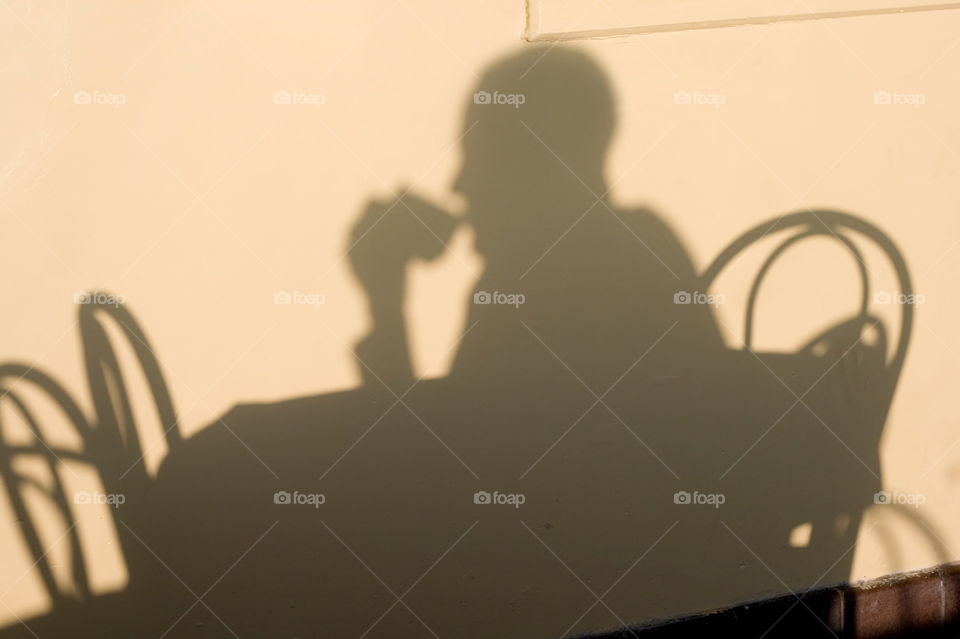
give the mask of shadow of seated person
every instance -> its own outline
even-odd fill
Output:
[[[780,439],[743,474],[720,483],[725,468],[796,398],[748,357],[730,358],[707,305],[675,303],[675,295],[695,291],[699,281],[692,261],[676,234],[654,212],[613,206],[603,164],[615,127],[614,97],[605,74],[587,54],[560,47],[528,49],[498,61],[485,72],[464,117],[463,166],[454,186],[467,200],[467,213],[458,218],[413,195],[369,205],[353,231],[351,264],[367,296],[374,328],[357,348],[366,383],[356,390],[237,407],[201,431],[164,462],[155,485],[128,527],[158,561],[155,575],[130,587],[147,623],[174,628],[169,636],[185,636],[198,626],[250,636],[554,636],[620,626],[648,617],[694,611],[783,587],[742,541],[763,534],[742,532],[777,507],[747,496],[791,454]],[[415,381],[410,363],[403,310],[406,268],[413,259],[435,259],[458,224],[470,224],[486,267],[469,302],[468,323],[449,376]],[[731,496],[727,508],[683,508],[674,494],[691,489]],[[758,380],[745,402],[743,379]],[[741,536],[727,535],[721,515]]]

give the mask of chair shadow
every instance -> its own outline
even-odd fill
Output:
[[[467,213],[457,217],[411,193],[366,207],[349,241],[351,266],[365,292],[374,328],[356,347],[364,384],[356,389],[268,403],[238,405],[188,439],[181,439],[172,400],[146,335],[126,308],[80,307],[81,327],[95,416],[88,419],[54,378],[19,364],[0,369],[7,400],[17,402],[13,381],[37,384],[63,410],[86,444],[80,458],[99,469],[106,490],[128,496],[114,517],[131,580],[123,593],[91,596],[77,540],[77,596],[56,596],[53,613],[0,632],[0,637],[42,636],[191,636],[522,637],[571,636],[849,579],[860,520],[883,485],[878,446],[908,346],[913,309],[906,304],[894,347],[882,321],[869,313],[867,269],[862,308],[851,318],[827,328],[795,353],[757,353],[749,344],[760,281],[784,249],[809,236],[834,237],[864,263],[853,234],[878,246],[892,261],[904,294],[912,291],[906,264],[892,239],[861,218],[832,210],[788,214],[743,233],[701,274],[678,236],[656,212],[612,205],[602,169],[616,123],[614,90],[598,63],[577,49],[525,49],[494,62],[482,77],[464,116],[463,166],[454,187],[468,201]],[[412,261],[436,259],[459,224],[470,224],[486,267],[469,302],[468,321],[449,376],[418,381],[411,370],[404,312],[404,271]],[[744,349],[728,348],[705,296],[719,272],[759,239],[780,233],[790,235],[763,265],[751,294]],[[109,318],[123,328],[148,379],[171,450],[155,478],[143,469],[136,417],[103,322]],[[44,456],[55,474],[60,452],[45,445],[39,425],[32,429],[43,447],[0,447],[0,470],[18,518],[29,521],[11,459],[26,454]],[[49,591],[59,592],[45,561],[37,562]],[[809,540],[791,545],[791,532],[806,525]],[[61,489],[56,499],[69,526],[70,506]],[[36,559],[44,554],[36,534],[27,544]]]

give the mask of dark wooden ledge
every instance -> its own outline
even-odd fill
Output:
[[[871,639],[960,637],[960,564],[945,564],[928,570],[894,575],[866,582],[836,586],[744,604],[721,610],[598,635],[594,639],[621,639],[632,637],[639,639],[668,639],[694,637],[727,637],[741,639],[766,639],[835,637],[839,639]]]

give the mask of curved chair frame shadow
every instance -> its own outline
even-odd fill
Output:
[[[778,243],[762,263],[749,290],[744,321],[742,350],[763,362],[763,366],[776,377],[776,364],[772,357],[770,365],[764,361],[769,355],[753,351],[756,309],[761,285],[775,262],[787,249],[808,238],[825,237],[836,240],[846,248],[855,260],[862,287],[858,311],[855,316],[821,333],[802,346],[792,358],[815,353],[817,346],[829,344],[836,336],[859,336],[852,345],[842,344],[843,353],[837,361],[847,355],[860,341],[866,330],[872,328],[878,331],[880,348],[884,357],[883,368],[870,375],[878,399],[867,410],[870,431],[861,442],[878,449],[894,393],[903,369],[912,331],[914,310],[912,304],[901,304],[901,315],[898,340],[891,357],[886,358],[886,335],[882,320],[870,314],[870,280],[863,254],[847,233],[853,232],[867,239],[880,249],[892,266],[897,278],[900,292],[909,300],[913,292],[910,274],[902,254],[892,239],[879,228],[863,219],[848,213],[831,210],[810,210],[792,213],[757,225],[745,232],[727,246],[703,272],[700,278],[700,290],[709,290],[724,269],[746,249],[774,233],[794,231]],[[844,495],[836,504],[841,507],[828,518],[813,508],[805,516],[798,517],[798,521],[807,520],[814,521],[814,529],[835,529],[840,517],[848,516],[849,520],[841,534],[815,534],[803,552],[818,552],[831,557],[844,557],[856,543],[864,513],[868,507],[856,491],[841,490],[836,493]],[[852,561],[835,565],[830,577],[839,580],[838,570],[850,571]],[[843,442],[821,419],[816,417],[833,436]],[[799,403],[804,396],[791,390]],[[830,366],[822,375],[829,373],[834,367]],[[882,475],[877,475],[878,485]],[[854,450],[863,450],[854,445]]]
[[[112,320],[127,339],[141,368],[152,396],[168,449],[173,450],[182,440],[174,406],[157,358],[141,326],[127,309],[119,305],[92,303],[79,305],[78,312],[87,381],[94,412],[92,419],[87,417],[66,389],[51,376],[32,366],[20,363],[0,364],[0,401],[9,400],[20,415],[35,440],[34,444],[12,445],[6,442],[4,424],[0,420],[0,475],[26,545],[50,602],[53,614],[93,598],[93,594],[75,517],[62,478],[60,466],[68,462],[88,465],[94,469],[107,492],[111,494],[138,495],[145,489],[150,479],[143,461],[145,453],[118,358],[108,335],[104,319]],[[25,485],[35,489],[54,505],[69,538],[71,578],[74,594],[68,597],[56,582],[53,569],[22,493]],[[57,407],[80,439],[80,451],[51,445],[33,411],[15,387],[22,383],[30,384]],[[16,472],[14,458],[43,458],[52,478],[52,488],[48,489],[35,479]],[[130,536],[117,534],[131,582],[141,573],[129,561],[141,554],[130,552]],[[85,298],[91,300],[112,298],[102,293],[92,293]]]
[[[875,243],[885,254],[893,266],[898,279],[901,293],[908,296],[913,294],[912,282],[904,257],[894,241],[879,228],[863,219],[845,212],[829,210],[812,210],[783,215],[772,222],[764,222],[750,229],[728,245],[704,271],[701,277],[701,286],[708,288],[731,261],[748,246],[774,232],[799,227],[805,227],[780,244],[766,260],[756,278],[749,295],[744,336],[744,343],[748,349],[753,333],[754,311],[761,282],[777,257],[794,243],[805,238],[820,235],[833,237],[848,247],[856,259],[863,286],[860,314],[866,316],[869,303],[869,295],[867,270],[860,251],[852,241],[843,234],[844,229],[857,232]],[[896,350],[888,366],[894,385],[898,379],[905,361],[913,325],[913,304],[902,304],[900,336]]]

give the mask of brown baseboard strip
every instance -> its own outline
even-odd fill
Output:
[[[739,639],[780,639],[834,637],[838,639],[873,639],[960,638],[960,564],[946,564],[918,572],[893,575],[875,580],[820,589],[748,603],[721,610],[598,635],[593,639],[678,639],[692,637],[727,637]]]

